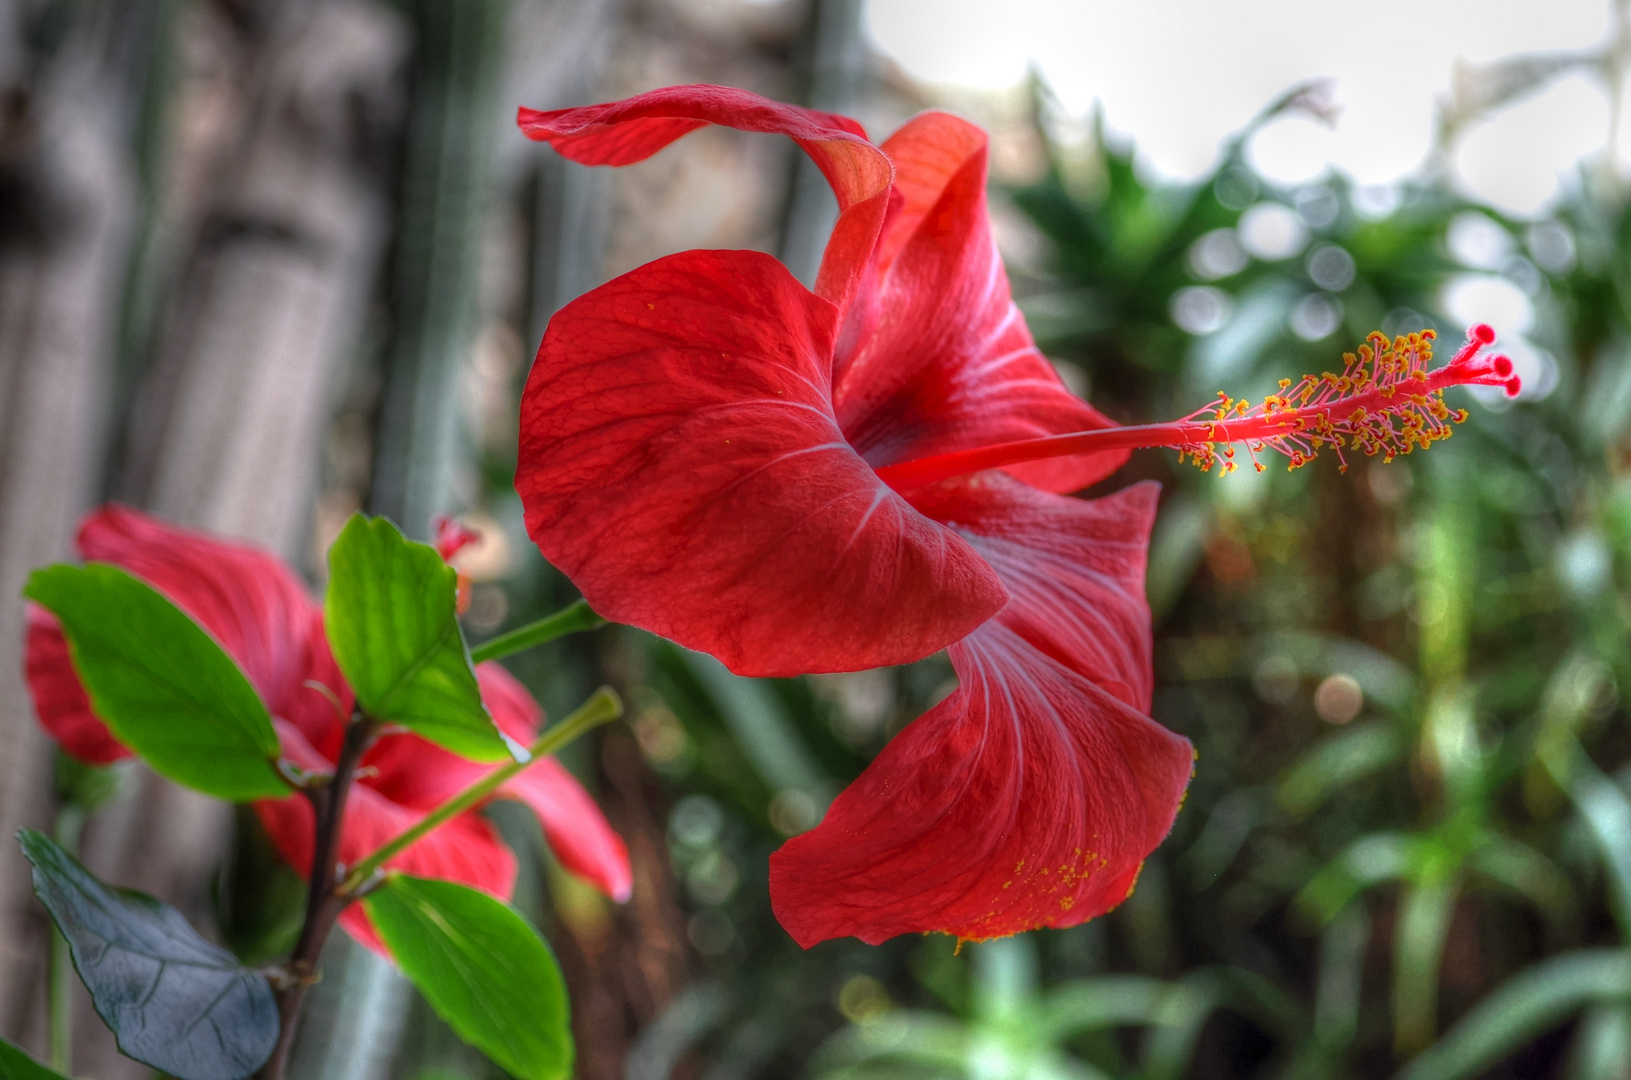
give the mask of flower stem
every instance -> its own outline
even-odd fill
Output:
[[[379,730],[378,722],[357,713],[347,727],[333,775],[327,784],[305,788],[303,793],[311,800],[315,813],[314,855],[310,871],[306,912],[297,943],[283,971],[282,985],[275,988],[280,1012],[280,1033],[272,1054],[257,1075],[264,1080],[284,1080],[299,1012],[307,987],[315,981],[317,961],[322,948],[347,900],[336,897],[337,859],[346,803],[358,764]]]
[[[487,641],[472,650],[471,656],[474,663],[501,658],[545,643],[570,633],[598,628],[606,621],[593,611],[585,601],[581,599],[559,611]]]
[[[344,903],[358,897],[385,862],[442,824],[491,796],[498,788],[542,757],[548,756],[587,731],[622,715],[622,700],[608,687],[601,687],[576,710],[558,723],[549,727],[528,747],[529,755],[526,760],[510,762],[494,770],[440,805],[415,824],[356,864],[337,889],[337,897]]]

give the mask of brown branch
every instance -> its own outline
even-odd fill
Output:
[[[316,814],[313,861],[310,870],[306,913],[296,946],[274,983],[280,1014],[280,1035],[271,1056],[256,1076],[261,1080],[284,1080],[299,1013],[307,988],[316,981],[318,959],[323,946],[350,897],[336,896],[336,888],[343,872],[337,861],[345,807],[359,761],[377,733],[379,724],[358,712],[348,725],[332,779],[305,790]]]

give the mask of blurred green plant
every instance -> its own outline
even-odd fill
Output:
[[[854,1021],[830,1039],[812,1065],[812,1074],[832,1080],[860,1080],[872,1077],[968,1077],[983,1080],[1094,1080],[1114,1076],[1154,1080],[1175,1080],[1188,1072],[1203,1025],[1215,1010],[1229,1005],[1275,1032],[1307,1024],[1301,1008],[1260,977],[1240,969],[1201,967],[1171,982],[1142,975],[1108,974],[1042,987],[1039,983],[1035,943],[1023,935],[973,945],[973,978],[967,1019],[960,1020],[924,1010],[894,1009],[877,981],[858,975],[841,990],[840,1005]],[[1140,1029],[1137,1049],[1128,1056],[1109,1034],[1117,1029]]]

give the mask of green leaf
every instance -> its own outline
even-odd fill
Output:
[[[1597,844],[1610,880],[1612,909],[1619,921],[1622,934],[1631,934],[1631,802],[1620,787],[1597,767],[1574,738],[1564,738],[1543,754],[1543,761],[1557,783],[1567,791]]]
[[[853,1024],[841,1030],[819,1047],[812,1061],[811,1075],[858,1080],[863,1077],[948,1077],[965,1076],[976,1045],[976,1034],[953,1018],[922,1010],[893,1009],[867,1025]],[[1098,1080],[1104,1074],[1078,1061],[1071,1062],[1085,1080]],[[884,1067],[876,1070],[867,1067],[876,1063]]]
[[[574,1053],[570,1034],[568,1001],[562,976],[548,945],[512,907],[480,891],[456,883],[392,874],[364,900],[369,917],[401,967],[437,1012],[459,1035],[522,1080],[562,1080],[571,1075]]]
[[[1169,987],[1164,981],[1146,976],[1126,975],[1106,975],[1066,983],[1051,991],[1035,1011],[1031,1021],[1044,1040],[1050,1043],[1060,1043],[1083,1032],[1106,1027],[1153,1023]]]
[[[1482,1075],[1493,1066],[1590,1004],[1616,1002],[1631,994],[1631,958],[1621,949],[1589,949],[1555,956],[1524,969],[1486,997],[1451,1030],[1398,1074],[1398,1080],[1454,1080]]]
[[[397,723],[462,756],[481,761],[500,761],[511,755],[507,744],[485,710],[456,616],[456,575],[433,548],[406,540],[390,521],[354,514],[329,552],[330,582],[325,602],[325,624],[331,648],[363,711],[376,720]]]
[[[74,966],[123,1054],[183,1080],[238,1080],[257,1070],[270,1056],[280,1031],[278,1010],[270,985],[261,974],[240,964],[231,953],[202,939],[176,909],[144,894],[105,886],[49,837],[26,828],[17,834],[25,855],[33,865],[33,888],[69,944]]]
[[[1390,727],[1380,723],[1356,725],[1319,743],[1285,774],[1278,791],[1279,802],[1300,820],[1312,813],[1333,793],[1393,765],[1407,750],[1405,743]]]
[[[116,737],[167,778],[213,796],[234,801],[283,797],[290,788],[274,766],[281,750],[266,707],[236,662],[205,629],[158,591],[118,567],[95,563],[80,567],[58,564],[32,573],[23,594],[50,610],[61,622],[73,662],[95,710]]]
[[[4,1038],[0,1038],[0,1080],[67,1080],[61,1074],[40,1064],[18,1047]]]

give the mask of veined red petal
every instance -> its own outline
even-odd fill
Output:
[[[772,101],[742,89],[709,85],[690,85],[659,89],[617,102],[547,112],[519,109],[518,122],[526,136],[547,143],[572,160],[591,165],[625,165],[644,160],[690,131],[711,124],[747,131],[789,135],[821,169],[838,199],[840,214],[824,256],[815,292],[841,307],[847,305],[873,249],[888,205],[892,170],[888,158],[867,140],[863,126],[850,118]]]
[[[240,665],[273,714],[289,720],[331,758],[337,752],[350,695],[322,635],[321,611],[297,576],[282,561],[263,550],[185,530],[121,505],[108,505],[89,515],[81,527],[77,544],[84,559],[115,564],[140,577],[197,619]],[[343,700],[340,710],[322,693],[303,684],[309,680],[321,682]]]
[[[996,621],[951,650],[963,686],[896,737],[858,780],[837,797],[819,828],[790,841],[771,857],[771,897],[779,921],[802,946],[849,934],[874,944],[903,933],[943,931],[962,938],[985,939],[1042,927],[1069,927],[1110,910],[1128,896],[1144,857],[1166,836],[1192,768],[1189,744],[1028,644]]]
[[[500,796],[522,801],[534,811],[555,856],[566,870],[588,881],[619,903],[628,899],[633,884],[626,845],[607,822],[601,810],[573,775],[554,758],[545,758],[500,789]],[[370,752],[363,764],[377,769],[377,776],[366,782],[397,804],[428,812],[470,784],[492,768],[457,757],[412,734],[384,736]],[[499,728],[524,746],[535,738],[543,722],[543,711],[527,690],[497,662],[486,662],[475,668],[484,701]]]
[[[877,247],[878,272],[885,275],[895,259],[940,200],[952,178],[971,159],[987,155],[988,137],[980,127],[950,114],[931,110],[915,116],[889,137],[882,147],[896,169],[893,187],[900,199],[887,221]]]
[[[514,889],[516,860],[494,830],[477,812],[467,812],[435,829],[386,863],[387,867],[420,876],[460,882],[507,899]],[[347,865],[355,863],[424,817],[422,811],[400,805],[364,782],[353,785],[348,797],[339,860]],[[297,795],[253,804],[280,857],[304,878],[310,875],[315,825],[314,812],[305,798]],[[323,758],[290,724],[277,723],[285,756],[307,768],[319,768]],[[390,955],[369,923],[362,905],[353,903],[342,915],[339,923],[361,943],[383,955]]]
[[[102,720],[94,714],[87,694],[73,666],[67,643],[56,618],[43,608],[30,604],[28,608],[25,653],[25,677],[39,721],[49,735],[72,757],[92,765],[103,765],[131,756],[132,752],[115,739]]]
[[[1095,500],[1056,497],[991,472],[921,489],[912,496],[913,505],[928,516],[955,526],[995,570],[1016,597],[998,618],[1034,647],[1100,686],[1139,712],[1149,711],[1153,690],[1153,650],[1151,620],[1145,589],[1148,540],[1156,515],[1160,485],[1147,481]]]
[[[1091,504],[1041,493],[993,473],[943,488],[931,510],[958,513],[958,524],[1003,576],[1014,597],[1007,609],[949,651],[962,683],[952,696],[908,727],[830,807],[821,826],[790,841],[771,858],[771,896],[778,919],[802,946],[849,934],[873,944],[902,933],[939,931],[980,940],[1044,926],[1068,927],[1108,911],[1127,897],[1143,859],[1168,833],[1192,770],[1193,748],[1127,702],[1148,700],[1147,681],[1130,671],[1149,650],[1148,612],[1142,595],[1143,543],[1152,516],[1153,491],[1137,487]],[[1078,552],[1101,546],[1108,553],[1056,578]]]
[[[552,318],[523,396],[517,481],[529,532],[546,557],[570,576],[596,611],[714,655],[740,674],[773,675],[862,669],[917,660],[962,637],[1001,607],[1007,596],[996,576],[965,541],[921,515],[883,484],[849,445],[833,417],[827,371],[836,311],[801,287],[778,261],[760,253],[692,251],[646,265],[576,300]]]
[[[882,146],[896,164],[895,190],[900,198],[876,250],[876,321],[855,350],[843,352],[834,376],[836,412],[844,432],[871,465],[879,466],[973,447],[1109,426],[1111,422],[1067,390],[1049,361],[1039,352],[1011,295],[1006,274],[992,236],[986,200],[987,140],[980,128],[944,113],[926,113],[909,122]],[[1127,450],[1024,463],[1006,471],[1051,492],[1079,490],[1109,475],[1127,459]]]

